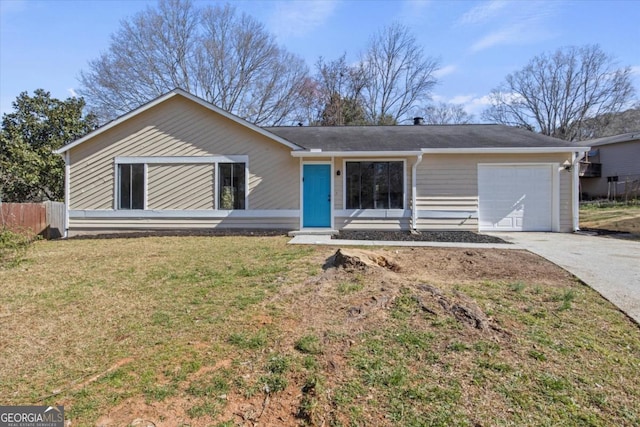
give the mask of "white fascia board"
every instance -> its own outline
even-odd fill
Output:
[[[83,137],[72,142],[54,151],[55,154],[61,154],[110,129],[156,106],[177,95],[182,96],[220,115],[252,130],[270,139],[280,143],[293,150],[303,150],[303,148],[292,143],[264,129],[241,118],[219,108],[208,102],[185,91],[180,89],[175,89],[159,97],[122,116],[89,133]]]
[[[147,164],[198,164],[221,163],[248,163],[249,157],[248,155],[230,155],[226,156],[119,156],[115,157],[115,164],[130,164],[140,163]]]
[[[311,157],[339,157],[343,158],[350,157],[397,157],[416,156],[423,153],[420,151],[323,151],[308,151],[292,151],[291,154],[294,157],[302,157],[306,158]]]
[[[503,147],[491,147],[489,148],[425,148],[421,149],[421,152],[427,154],[519,154],[542,153],[556,153],[579,152],[584,152],[589,151],[590,147]]]

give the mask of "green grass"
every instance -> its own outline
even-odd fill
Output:
[[[313,355],[322,353],[322,346],[317,336],[313,335],[306,335],[298,339],[295,343],[294,348],[300,352],[305,354],[309,354]]]
[[[580,227],[606,230],[624,232],[633,234],[637,239],[640,234],[640,200],[637,199],[626,202],[598,201],[596,202],[585,202],[580,205]]]
[[[33,241],[38,239],[38,237],[34,237],[26,233],[18,233],[5,228],[0,228],[0,268],[9,268],[17,266],[26,259],[27,251],[29,246]]]
[[[154,408],[163,416],[174,410],[183,425],[231,426],[244,421],[236,412],[241,411],[250,423],[265,407],[261,425],[365,425],[440,426],[459,425],[636,425],[640,415],[640,328],[581,282],[565,278],[509,277],[506,281],[475,279],[435,282],[424,269],[406,276],[340,272],[322,282],[309,281],[309,274],[323,274],[321,267],[334,249],[287,246],[285,238],[250,238],[236,237],[161,237],[133,239],[38,241],[30,245],[23,262],[0,268],[0,320],[11,345],[0,346],[0,401],[7,405],[64,403],[67,419],[80,426],[95,425],[102,415],[119,413],[118,406],[132,403],[138,408]],[[422,283],[433,283],[450,298],[459,293],[474,301],[504,333],[494,330],[479,331],[456,320],[416,287]],[[373,303],[372,295],[394,295],[382,308]],[[348,317],[348,307],[364,307],[361,317]],[[394,254],[396,258],[429,251],[416,249]],[[421,304],[432,304],[435,314],[424,310]],[[133,418],[115,422],[126,426]]]

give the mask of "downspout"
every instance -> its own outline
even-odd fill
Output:
[[[573,152],[572,155],[572,175],[573,173],[572,182],[572,195],[573,193],[572,202],[572,226],[573,232],[579,231],[579,169],[580,169],[578,164],[581,158],[580,154],[584,154],[584,152]]]
[[[64,226],[64,238],[68,237],[69,224],[70,196],[70,155],[68,150],[64,154],[65,169],[64,192],[65,213]]]
[[[412,229],[417,231],[418,210],[416,205],[417,201],[417,186],[416,182],[417,176],[417,169],[418,165],[422,162],[423,155],[422,153],[417,156],[416,162],[412,165],[412,206],[411,204],[412,210]]]

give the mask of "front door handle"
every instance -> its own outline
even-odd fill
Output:
[[[331,200],[331,196],[329,193],[328,197],[328,201],[330,204]]]

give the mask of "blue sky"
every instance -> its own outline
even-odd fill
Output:
[[[318,0],[278,1],[253,1],[229,2],[263,23],[284,47],[304,58],[311,68],[319,56],[334,60],[346,51],[348,61],[355,61],[373,33],[392,22],[401,22],[410,28],[427,55],[440,58],[439,84],[434,91],[434,100],[460,103],[477,118],[486,105],[487,94],[502,81],[507,74],[523,67],[533,56],[569,45],[600,44],[604,51],[615,56],[620,65],[633,67],[635,86],[640,99],[640,0],[474,1],[414,0],[396,1]],[[108,48],[111,34],[119,28],[120,21],[157,2],[144,0],[0,0],[0,113],[10,112],[12,103],[20,92],[42,88],[63,99],[73,95],[79,86],[78,75],[90,61]],[[198,4],[217,3],[209,0],[196,0]]]

